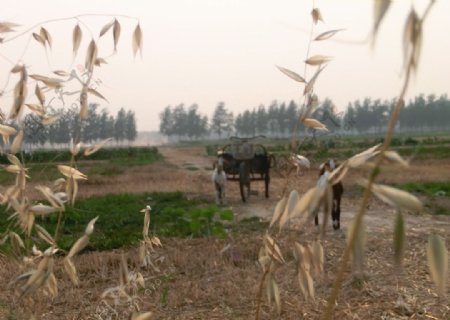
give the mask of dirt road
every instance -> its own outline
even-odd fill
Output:
[[[232,208],[239,219],[254,217],[259,217],[263,219],[270,219],[277,202],[281,197],[286,181],[272,169],[270,189],[270,198],[266,199],[264,195],[264,183],[259,181],[252,182],[252,190],[258,194],[252,195],[247,203],[242,203],[239,192],[238,182],[229,181],[227,185],[227,205]],[[200,187],[195,184],[190,185],[189,191],[200,192],[205,192],[210,195],[212,202],[214,198],[214,191],[210,179],[212,172],[212,163],[215,157],[207,157],[204,147],[165,147],[160,149],[167,162],[173,165],[174,171],[186,176],[195,181],[201,181],[206,183]],[[370,204],[365,220],[368,231],[378,231],[382,229],[391,229],[395,216],[395,210],[373,198]],[[349,173],[344,182],[344,186],[347,191],[344,195],[342,206],[341,220],[344,232],[357,211],[360,201],[357,195],[357,187],[353,184],[358,177],[362,177],[361,172]],[[424,232],[435,230],[435,231],[450,232],[450,218],[445,216],[434,216],[427,214],[421,215],[407,215],[406,219],[409,230],[420,229]],[[288,186],[287,190],[296,189],[300,195],[315,184],[318,170],[312,169],[302,176],[294,177]],[[405,173],[395,172],[394,176],[403,177],[413,177],[426,176],[432,179],[442,178],[442,173],[432,172],[425,173],[424,170],[429,170],[428,166],[421,164],[416,164]],[[393,179],[393,174],[389,174],[389,178]]]

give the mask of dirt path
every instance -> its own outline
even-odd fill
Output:
[[[239,220],[252,217],[258,217],[262,219],[270,219],[277,202],[281,197],[281,193],[285,185],[286,181],[275,172],[271,173],[270,198],[266,199],[264,195],[264,182],[252,182],[252,190],[257,195],[252,195],[247,203],[242,203],[240,197],[238,183],[230,181],[227,186],[227,205],[233,209]],[[160,149],[167,162],[188,175],[193,175],[205,183],[199,191],[210,193],[213,200],[213,189],[209,181],[212,171],[212,164],[214,157],[207,156],[204,147],[164,147]],[[372,200],[368,211],[365,220],[368,231],[378,231],[392,228],[395,215],[395,210],[376,200]],[[424,232],[436,231],[441,232],[450,232],[450,217],[444,216],[435,216],[427,214],[413,215],[408,214],[406,218],[407,227],[411,230],[420,229]],[[358,210],[360,199],[351,194],[351,190],[348,195],[344,194],[341,217],[344,232]],[[314,185],[317,172],[313,169],[304,175],[293,179],[287,189],[291,190],[295,188],[301,196],[309,188]],[[414,176],[424,176],[423,165],[417,165],[410,169]],[[360,173],[349,174],[346,184],[350,184],[356,179],[355,175]],[[428,177],[432,178],[435,172],[429,172]],[[352,190],[352,187],[345,187]],[[388,176],[392,178],[392,174]]]

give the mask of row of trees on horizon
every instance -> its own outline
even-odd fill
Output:
[[[265,135],[271,137],[285,137],[290,135],[298,119],[299,107],[294,101],[284,102],[273,101],[269,106],[260,105],[259,107],[245,110],[239,114],[235,115],[226,108],[224,102],[219,102],[210,120],[206,115],[200,113],[198,105],[194,104],[187,108],[182,104],[173,107],[168,105],[160,114],[160,133],[171,138],[181,139],[185,138],[194,140],[213,135],[219,138],[228,137],[233,135],[246,136]],[[385,100],[366,98],[349,103],[345,111],[338,112],[330,99],[325,99],[314,113],[312,117],[326,124],[329,131],[341,134],[382,133],[385,129],[395,100]],[[437,96],[433,95],[419,95],[410,101],[401,112],[398,123],[398,131],[407,132],[422,132],[439,130],[446,131],[450,129],[450,101],[446,95]],[[300,130],[307,130],[302,126]]]
[[[130,110],[127,111],[122,107],[115,116],[111,115],[106,108],[99,110],[99,104],[90,104],[88,110],[88,116],[81,127],[78,108],[63,108],[53,111],[59,116],[57,120],[50,125],[43,125],[40,117],[33,113],[27,114],[24,118],[25,129],[24,136],[24,143],[35,146],[49,144],[53,146],[57,145],[68,144],[72,138],[80,136],[83,143],[90,143],[112,137],[118,143],[130,142],[135,140],[137,136],[137,131],[135,113]]]

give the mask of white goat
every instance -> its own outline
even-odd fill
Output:
[[[301,168],[310,169],[310,162],[306,157],[296,154],[292,154],[290,159],[293,164],[297,169],[297,176],[300,172]]]
[[[223,169],[223,159],[221,156],[218,160],[217,165],[213,172],[212,177],[212,181],[214,185],[216,192],[216,204],[219,205],[224,205],[225,203],[226,184],[227,178],[225,171]]]

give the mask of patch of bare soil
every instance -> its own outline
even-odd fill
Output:
[[[39,292],[32,298],[19,299],[9,281],[23,272],[13,260],[0,257],[0,308],[0,319],[30,319],[30,309],[36,314],[36,319],[127,319],[130,313],[138,309],[154,311],[154,319],[253,319],[255,314],[257,289],[261,278],[261,269],[256,261],[268,223],[248,222],[244,219],[255,216],[263,220],[270,219],[276,203],[285,187],[289,190],[296,188],[300,194],[315,184],[317,177],[316,169],[290,180],[287,186],[285,180],[273,171],[269,198],[265,199],[263,182],[252,182],[252,188],[257,194],[251,196],[247,204],[242,203],[237,182],[228,182],[227,203],[239,217],[232,225],[234,232],[226,239],[161,239],[164,247],[155,250],[154,263],[160,270],[137,268],[137,252],[135,248],[123,251],[86,253],[74,258],[81,281],[79,287],[74,287],[62,270],[62,261],[56,261],[59,295],[53,300]],[[425,248],[429,233],[436,232],[446,238],[446,246],[450,249],[450,220],[449,216],[406,215],[407,239],[402,273],[396,272],[393,261],[392,229],[395,211],[378,201],[372,199],[365,220],[367,231],[367,245],[364,278],[353,278],[349,267],[336,308],[335,319],[450,319],[450,298],[438,298],[427,268]],[[330,227],[324,242],[325,256],[325,273],[315,281],[316,301],[305,301],[300,293],[295,273],[295,262],[291,252],[294,240],[305,244],[319,237],[317,228],[311,225],[298,229],[294,223],[279,237],[281,250],[287,262],[276,271],[276,280],[280,287],[283,312],[278,316],[274,308],[268,305],[264,296],[261,319],[318,319],[325,307],[345,245],[345,231],[359,205],[361,190],[354,184],[363,172],[351,172],[344,182],[342,224],[343,230],[334,232]],[[79,189],[83,197],[110,192],[179,191],[205,196],[213,201],[214,197],[211,179],[213,158],[205,156],[203,148],[160,148],[167,162],[133,168],[119,176],[89,181]],[[425,181],[450,180],[450,160],[428,160],[413,164],[407,171],[385,169],[384,182]],[[131,270],[139,270],[145,278],[146,288],[137,290],[126,300],[116,305],[110,300],[107,305],[101,298],[102,291],[119,284],[119,262],[121,253],[127,253]],[[220,253],[229,244],[230,250]],[[188,169],[194,165],[198,170]]]

